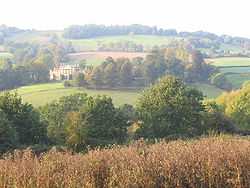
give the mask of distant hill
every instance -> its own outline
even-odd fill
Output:
[[[101,51],[137,52],[146,52],[151,50],[155,47],[164,47],[180,45],[192,49],[200,49],[207,57],[234,56],[250,56],[250,39],[241,37],[234,37],[227,35],[221,35],[221,36],[211,33],[202,31],[192,32],[178,32],[174,29],[165,29],[140,25],[118,26],[88,25],[82,26],[71,26],[61,31],[48,31],[26,30],[19,29],[14,27],[0,26],[0,42],[1,48],[8,46],[8,43],[18,43],[47,44],[52,42],[55,37],[65,43],[71,43],[76,52]]]

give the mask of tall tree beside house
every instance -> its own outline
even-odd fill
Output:
[[[36,83],[48,82],[49,80],[49,68],[46,64],[39,62],[35,62],[29,65],[29,69],[31,74],[30,76],[31,76],[33,82]]]
[[[103,83],[103,78],[104,76],[102,71],[99,67],[95,67],[92,72],[90,80],[90,83],[96,87],[100,87],[102,86],[104,82]]]
[[[82,73],[78,73],[76,76],[75,81],[75,85],[78,87],[84,87],[86,84],[85,75]]]

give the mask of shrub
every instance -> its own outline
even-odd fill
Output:
[[[74,87],[74,85],[73,81],[66,80],[62,83],[64,83],[64,87]]]

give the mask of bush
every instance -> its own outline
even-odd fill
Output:
[[[74,87],[74,82],[73,81],[65,80],[64,83],[64,87]]]
[[[203,114],[204,124],[204,131],[208,132],[207,133],[211,132],[218,133],[231,133],[231,134],[235,133],[239,133],[239,129],[237,127],[230,118],[225,115],[219,105],[217,105],[215,101],[205,101],[206,112]]]

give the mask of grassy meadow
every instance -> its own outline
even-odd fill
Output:
[[[227,79],[231,82],[234,89],[237,89],[241,87],[244,82],[250,80],[250,58],[240,57],[223,57],[221,58],[209,59],[209,62],[219,68],[221,72],[226,73],[228,73],[226,75]]]
[[[223,58],[219,58],[209,59],[209,61],[215,66],[220,67],[224,67],[229,66],[229,67],[233,66],[237,67],[238,66],[250,66],[250,58],[242,57],[221,57]]]
[[[106,95],[112,97],[114,104],[118,106],[126,103],[129,104],[135,104],[136,101],[139,96],[139,91],[134,91],[112,90],[96,90],[92,89],[76,88],[64,88],[63,83],[52,83],[48,84],[40,84],[22,87],[15,90],[22,98],[24,102],[28,102],[32,104],[36,107],[41,106],[58,99],[63,96],[67,96],[73,94],[81,92],[93,96],[102,95]]]
[[[57,152],[52,150],[38,157],[32,154],[31,150],[21,151],[17,151],[12,155],[7,156],[0,160],[0,187],[45,188],[60,188],[64,187],[71,188],[115,187],[119,188],[128,187],[138,188],[143,187],[147,188],[170,187],[186,188],[189,187],[219,188],[223,187],[232,188],[250,188],[250,141],[248,138],[227,136],[222,135],[195,140],[163,142],[149,145],[142,140],[127,146],[114,146],[110,148],[91,150],[84,154],[73,154],[69,152]]]
[[[76,93],[82,92],[86,93],[91,96],[104,95],[110,96],[113,100],[115,105],[118,106],[126,103],[127,104],[135,105],[141,91],[129,90],[99,90],[80,88],[65,88],[62,83],[50,83],[48,84],[40,84],[28,86],[21,87],[15,90],[12,90],[13,92],[16,91],[22,98],[24,102],[28,102],[32,104],[36,107],[41,106],[58,99],[63,96],[67,96]],[[224,91],[213,86],[205,84],[195,84],[191,86],[202,91],[207,98],[214,98],[220,95]]]
[[[202,91],[205,96],[205,97],[210,98],[215,98],[222,94],[224,91],[225,93],[225,91],[212,85],[197,83],[196,84],[192,84],[191,86],[201,91]]]
[[[81,52],[77,53],[73,53],[68,55],[68,56],[72,62],[73,61],[86,60],[86,64],[96,66],[96,65],[100,65],[107,57],[111,57],[115,59],[122,58],[127,58],[132,59],[136,57],[142,57],[142,58],[146,57],[147,54],[146,53],[134,52]]]
[[[158,46],[162,45],[166,45],[176,40],[180,40],[182,38],[174,37],[161,36],[147,35],[122,35],[120,36],[115,36],[99,37],[88,39],[81,39],[73,40],[63,39],[66,41],[70,41],[73,45],[77,51],[96,51],[98,47],[98,44],[104,44],[121,42],[125,42],[129,41],[134,43],[143,45],[146,49],[150,49],[154,46],[158,45]]]
[[[98,37],[87,39],[66,39],[62,37],[62,31],[28,31],[8,38],[9,41],[13,41],[21,43],[25,42],[32,43],[40,43],[40,44],[48,42],[48,41],[52,35],[57,35],[62,41],[67,42],[71,42],[73,46],[78,52],[83,51],[96,51],[98,47],[99,44],[104,44],[120,42],[125,42],[129,41],[137,44],[141,44],[147,49],[149,49],[157,45],[164,45],[168,44],[173,41],[177,40],[181,40],[183,38],[177,37],[160,36],[150,35],[124,35],[112,36]]]

